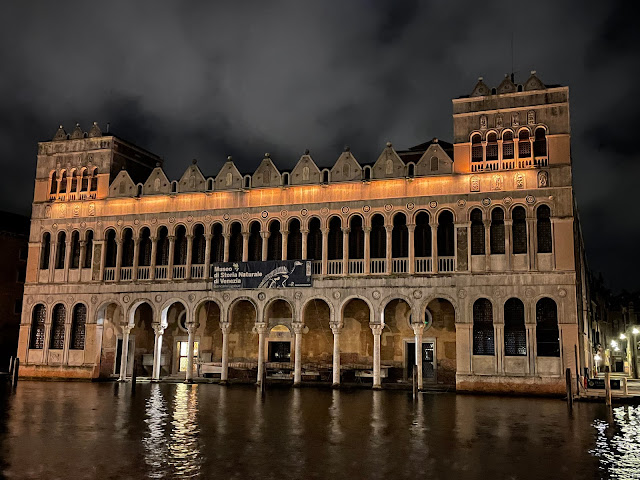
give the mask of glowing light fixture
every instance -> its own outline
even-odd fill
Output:
[[[619,352],[620,350],[620,348],[616,346],[614,349],[615,352]]]
[[[625,334],[623,333],[621,333],[619,337],[621,341],[622,340],[623,340],[627,338]]]
[[[615,349],[618,345],[616,341],[615,340],[611,340],[611,344],[610,342],[611,347]]]
[[[599,354],[596,354],[594,357],[594,359],[596,363],[600,362],[602,358],[601,357]]]
[[[640,331],[637,327],[635,327],[632,329],[632,333],[633,335],[637,335]]]

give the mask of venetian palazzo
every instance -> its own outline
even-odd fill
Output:
[[[420,388],[441,384],[458,390],[546,394],[563,392],[566,367],[574,377],[592,364],[592,347],[585,309],[584,257],[572,185],[568,87],[545,86],[534,71],[523,85],[508,77],[492,89],[480,79],[469,95],[453,100],[454,144],[435,139],[401,152],[388,142],[375,162],[362,162],[346,147],[332,167],[321,168],[306,151],[291,171],[281,171],[267,153],[253,174],[241,174],[230,157],[214,177],[206,177],[194,161],[177,181],[166,177],[159,157],[94,126],[86,133],[78,126],[68,135],[61,126],[52,141],[39,143],[26,281],[19,344],[22,376],[96,379],[137,377],[194,379],[197,375],[218,377],[223,381],[262,381],[263,375],[303,382],[368,383],[374,388],[410,381],[415,367]],[[243,280],[227,280],[227,272],[253,272],[260,278],[260,265],[271,265],[292,276],[286,281],[251,286]],[[291,281],[295,267],[302,283]]]

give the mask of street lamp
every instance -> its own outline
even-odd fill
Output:
[[[625,334],[623,333],[621,333],[619,337],[621,341],[622,340],[625,340],[627,338]]]
[[[596,369],[596,378],[599,371],[599,363],[602,359],[602,358],[597,352],[594,356],[595,365]]]
[[[613,349],[617,348],[618,347],[618,343],[614,340],[611,340],[610,344]]]

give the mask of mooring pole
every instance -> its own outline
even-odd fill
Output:
[[[132,383],[131,390],[132,396],[135,392],[136,388],[136,371],[137,363],[135,359],[134,359],[133,363],[132,380],[131,379]]]
[[[16,358],[14,362],[13,375],[13,380],[12,384],[13,388],[17,387],[19,372],[19,367],[20,363],[19,358]]]
[[[610,379],[610,373],[608,367],[605,373],[605,401],[606,405],[611,406],[612,404],[611,392]]]
[[[9,362],[9,368],[8,372],[10,376],[13,374],[13,368],[14,358],[15,357],[11,356]]]
[[[570,410],[571,410],[573,405],[572,384],[571,369],[567,367],[566,372],[566,384],[567,404]]]
[[[576,368],[576,388],[577,386],[576,394],[579,395],[580,391],[580,368],[578,362],[578,354],[577,345],[574,345],[575,362]]]
[[[414,365],[412,373],[412,383],[413,399],[416,400],[417,396],[417,367]]]

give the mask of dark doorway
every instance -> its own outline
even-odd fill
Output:
[[[435,350],[433,341],[424,341],[422,344],[422,358],[423,380],[429,382],[436,382],[436,373]],[[406,347],[406,370],[407,378],[411,379],[414,366],[415,366],[415,342],[407,342]]]
[[[290,362],[291,356],[291,343],[287,341],[273,341],[269,342],[268,349],[268,362]]]

